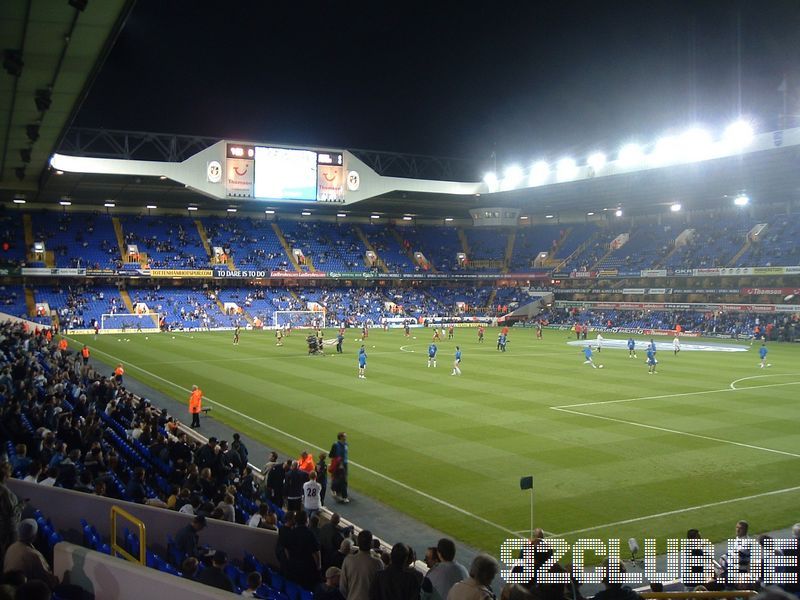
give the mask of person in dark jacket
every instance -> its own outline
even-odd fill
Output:
[[[303,485],[308,479],[308,474],[304,471],[300,470],[298,461],[292,461],[290,470],[286,474],[284,480],[284,491],[287,501],[287,509],[291,511],[299,511],[302,509],[303,491]]]
[[[631,588],[620,583],[609,583],[607,577],[602,580],[605,588],[593,596],[597,600],[641,600],[641,596]],[[624,566],[620,561],[618,569],[621,574],[627,572]],[[608,569],[609,563],[607,558],[602,565]]]
[[[199,532],[206,527],[206,518],[203,516],[196,516],[191,523],[183,528],[176,534],[174,539],[177,550],[182,554],[187,556],[196,558],[201,556],[199,545]]]
[[[278,507],[283,507],[284,491],[284,480],[286,472],[284,464],[278,463],[271,467],[267,474],[266,485],[267,498]]]
[[[206,568],[196,576],[197,582],[233,593],[235,588],[229,577],[225,574],[224,569],[227,559],[227,554],[222,551],[217,551],[213,557],[211,566]]]
[[[370,586],[369,593],[370,600],[417,600],[420,596],[420,585],[419,580],[412,571],[407,568],[410,550],[406,544],[396,542],[391,551],[391,561],[387,568],[377,573]]]
[[[301,511],[296,514],[294,527],[288,536],[287,545],[290,573],[291,578],[307,590],[313,590],[320,581],[320,553],[318,541],[307,525],[308,521],[307,512]]]

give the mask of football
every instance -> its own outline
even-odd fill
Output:
[[[599,367],[597,368],[603,369],[604,367],[605,366],[601,364],[597,366]]]

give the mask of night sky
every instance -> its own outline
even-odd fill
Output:
[[[214,2],[179,0],[139,0],[74,123],[81,126],[240,138],[248,140],[382,150],[487,159],[495,149],[499,162],[556,159],[599,149],[611,153],[630,140],[645,143],[698,122],[717,132],[738,115],[741,90],[741,113],[753,117],[758,132],[775,129],[784,98],[778,90],[785,73],[789,82],[789,112],[797,112],[795,87],[800,81],[800,4],[797,0],[721,1],[620,1],[439,2],[266,1]]]

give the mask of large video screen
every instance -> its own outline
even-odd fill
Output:
[[[312,151],[264,147],[255,147],[255,168],[254,197],[260,199],[271,199],[317,201],[317,153]]]

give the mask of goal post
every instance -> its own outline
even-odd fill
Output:
[[[159,323],[162,313],[150,312],[146,313],[105,313],[101,315],[100,326],[100,331],[111,332],[117,332],[121,331],[128,332],[147,331],[151,332],[159,330]]]
[[[286,327],[297,328],[325,328],[326,324],[326,313],[323,309],[322,311],[275,311],[273,314],[273,327],[277,329]]]

